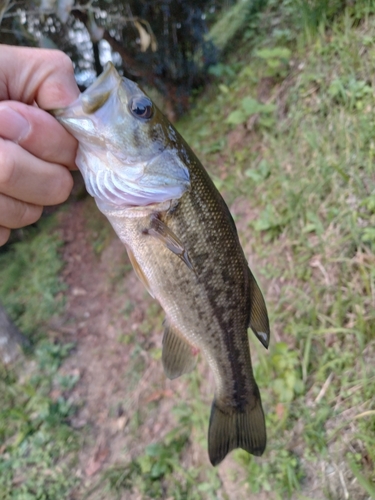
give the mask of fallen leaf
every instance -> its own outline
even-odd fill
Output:
[[[128,419],[127,416],[124,415],[120,417],[116,420],[116,426],[117,430],[122,431],[125,427],[127,423]]]
[[[93,457],[89,459],[88,463],[85,469],[86,476],[90,477],[96,474],[102,467],[109,454],[109,447],[105,443],[101,442],[97,445]]]
[[[173,396],[173,392],[170,390],[161,390],[153,393],[147,398],[146,398],[145,402],[147,403],[159,400],[163,398],[168,398]]]
[[[277,403],[275,411],[277,416],[279,420],[283,419],[285,412],[285,408],[283,404],[281,403]]]

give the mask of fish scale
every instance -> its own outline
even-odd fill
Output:
[[[77,163],[100,209],[106,216],[125,245],[134,269],[150,293],[158,300],[166,315],[162,354],[162,360],[166,374],[171,380],[194,369],[199,350],[207,361],[215,379],[215,397],[212,405],[208,436],[209,457],[213,465],[220,463],[231,450],[239,447],[260,456],[266,447],[266,428],[259,390],[253,375],[247,329],[251,328],[264,346],[268,348],[269,328],[267,312],[263,297],[246,261],[232,217],[223,199],[198,159],[180,135],[136,84],[118,75],[110,63],[98,80],[73,103],[66,108],[51,112],[79,141]]]

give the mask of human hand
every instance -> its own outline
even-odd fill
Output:
[[[12,228],[19,228],[35,222],[40,218],[44,205],[53,205],[61,203],[69,196],[73,183],[69,169],[75,169],[75,161],[77,142],[53,117],[43,110],[66,106],[78,97],[79,91],[75,81],[72,64],[68,56],[59,51],[0,45],[0,246],[7,242]]]

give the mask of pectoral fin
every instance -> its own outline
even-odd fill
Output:
[[[187,341],[185,339],[178,330],[172,327],[166,320],[165,323],[165,329],[163,338],[162,361],[166,376],[170,379],[174,379],[185,373],[191,372],[195,367],[199,350]]]
[[[168,226],[156,217],[152,217],[150,227],[147,231],[149,235],[153,236],[163,243],[166,247],[181,259],[188,267],[190,269],[195,272],[191,262],[187,251],[184,247],[182,243],[179,239]]]
[[[126,247],[129,258],[134,270],[136,273],[138,277],[152,297],[155,298],[151,290],[148,280],[135,257],[134,254],[131,249],[127,246]]]
[[[249,325],[257,337],[264,347],[268,348],[270,335],[269,321],[265,302],[261,291],[254,277],[249,268],[249,275],[251,290],[251,307],[250,320]]]

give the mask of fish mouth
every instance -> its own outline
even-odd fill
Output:
[[[121,84],[122,79],[112,63],[108,62],[105,67],[102,74],[98,78],[81,96],[82,109],[85,113],[92,114],[104,105],[107,101],[111,93],[116,90]]]
[[[66,118],[73,114],[75,118],[87,118],[87,115],[93,114],[105,104],[110,96],[122,83],[122,79],[112,62],[107,62],[102,73],[91,86],[86,89],[73,103],[66,107],[46,110],[56,118]]]

